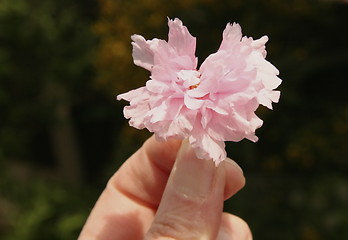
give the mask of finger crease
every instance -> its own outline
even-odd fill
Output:
[[[159,205],[151,203],[142,199],[134,194],[128,191],[117,184],[115,184],[114,187],[114,189],[126,197],[130,200],[141,206],[155,210],[159,207],[157,206]]]

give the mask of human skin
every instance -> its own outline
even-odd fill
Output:
[[[79,240],[109,240],[113,239],[132,240],[144,239],[148,240],[157,239],[203,239],[222,240],[227,239],[250,240],[252,236],[248,225],[240,218],[232,214],[223,212],[223,202],[241,189],[245,184],[245,179],[241,169],[232,159],[227,159],[216,167],[213,161],[198,159],[187,141],[171,140],[164,142],[159,142],[152,135],[137,152],[132,155],[110,179],[105,189],[97,201],[80,234]]]

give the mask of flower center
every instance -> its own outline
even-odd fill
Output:
[[[190,90],[194,89],[198,87],[200,83],[200,79],[201,75],[199,71],[195,70],[182,70],[178,72],[177,75],[178,78],[183,80],[183,85],[186,89]]]
[[[197,83],[197,84],[189,86],[188,90],[189,89],[190,90],[194,89],[198,87],[200,83]]]

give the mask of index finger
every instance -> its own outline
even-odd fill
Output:
[[[110,180],[107,187],[117,188],[118,190],[132,198],[136,201],[141,201],[151,207],[156,208],[159,203],[170,173],[175,161],[177,152],[181,144],[180,140],[173,139],[163,142],[157,141],[155,136],[151,136],[140,149],[127,160]]]
[[[141,239],[153,220],[156,211],[160,201],[171,171],[175,161],[177,153],[182,141],[173,139],[165,142],[158,142],[153,135],[144,144],[139,150],[130,157],[112,177],[109,181],[106,187],[93,209],[82,231],[79,239],[110,239],[111,236],[114,239]],[[244,177],[234,174],[236,168],[232,165],[226,164],[226,171],[225,198],[230,196],[241,188],[244,184]]]
[[[175,160],[177,151],[182,141],[174,140],[163,142],[157,142],[154,136],[146,141],[144,145],[125,162],[109,181],[105,189],[96,203],[79,236],[79,240],[96,239],[104,240],[111,239],[142,239],[153,219],[159,202]]]

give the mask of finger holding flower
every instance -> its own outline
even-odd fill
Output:
[[[256,40],[242,36],[241,27],[235,23],[227,25],[223,33],[223,40],[217,52],[208,56],[199,68],[195,54],[196,40],[179,19],[168,20],[169,32],[168,41],[158,39],[146,40],[140,35],[132,35],[133,55],[134,63],[150,71],[151,75],[145,86],[117,96],[119,100],[123,99],[129,101],[129,106],[124,107],[124,114],[131,126],[140,129],[146,128],[155,134],[156,138],[152,137],[134,154],[121,167],[110,180],[106,188],[97,202],[78,239],[220,239],[252,239],[250,229],[244,221],[231,214],[223,212],[223,201],[232,196],[245,185],[245,179],[242,170],[237,164],[226,156],[225,141],[239,141],[246,138],[252,141],[258,141],[255,131],[262,125],[262,120],[254,113],[260,104],[272,109],[272,103],[278,102],[281,92],[274,90],[280,85],[279,70],[266,60],[265,44],[268,40],[267,35]]]

